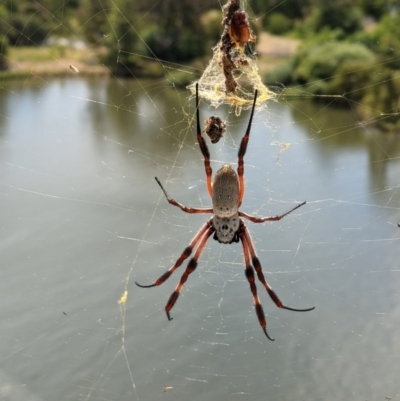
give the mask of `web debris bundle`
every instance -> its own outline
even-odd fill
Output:
[[[265,104],[267,100],[273,99],[275,95],[263,83],[259,74],[255,56],[250,48],[249,42],[255,42],[255,37],[248,22],[246,13],[241,9],[239,0],[230,0],[223,8],[225,16],[222,22],[224,29],[220,40],[213,50],[213,57],[199,80],[188,86],[192,93],[195,94],[197,83],[199,87],[199,96],[210,103],[215,108],[224,103],[236,106],[236,114],[239,115],[242,109],[247,109],[251,107],[255,90],[258,90],[257,107]]]

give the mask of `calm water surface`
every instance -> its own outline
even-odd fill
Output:
[[[61,81],[2,84],[0,91],[0,153],[1,257],[0,398],[8,400],[153,400],[161,398],[179,400],[380,400],[399,397],[400,311],[399,283],[400,159],[400,138],[360,127],[351,113],[300,102],[288,106],[278,103],[256,114],[246,158],[246,191],[242,210],[255,215],[279,214],[306,199],[307,204],[280,222],[249,226],[266,276],[285,304],[300,308],[317,306],[311,313],[296,313],[277,309],[259,284],[258,288],[274,343],[266,340],[255,316],[239,245],[222,246],[211,239],[172,312],[173,322],[166,321],[164,306],[184,270],[184,265],[163,286],[146,290],[135,286],[135,281],[148,285],[169,268],[207,217],[203,215],[187,215],[167,203],[153,177],[158,176],[172,197],[189,206],[210,206],[204,171],[192,124],[194,100],[165,82]],[[237,146],[246,127],[248,113],[237,117],[225,107],[216,112],[228,120],[228,133],[218,145],[210,145],[214,171],[224,162],[236,163]],[[202,119],[215,112],[203,105]],[[291,144],[284,153],[274,143]]]

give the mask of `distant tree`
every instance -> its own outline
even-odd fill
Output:
[[[187,61],[194,58],[202,56],[205,52],[206,47],[205,34],[200,17],[208,10],[202,2],[192,1],[163,0],[156,5],[152,10],[154,18],[154,24],[152,28],[146,35],[146,40],[152,53],[162,59],[173,61]]]
[[[299,84],[308,84],[307,90],[311,93],[320,94],[341,94],[345,92],[352,92],[354,88],[351,86],[366,80],[374,73],[372,68],[376,62],[376,58],[373,52],[361,44],[357,43],[351,43],[343,41],[339,42],[328,42],[318,43],[314,45],[305,45],[301,47],[294,57],[291,63],[292,69],[292,82]],[[354,96],[361,96],[360,92],[354,92]]]
[[[375,1],[367,0],[360,0],[360,6],[365,14],[373,17],[377,19],[378,19],[387,12],[388,12],[387,7],[387,0],[373,0]]]
[[[266,30],[271,33],[277,35],[281,35],[287,32],[292,28],[293,24],[292,20],[285,15],[281,13],[277,12],[272,12],[272,13],[267,15],[267,17],[263,20],[265,21],[263,25]]]
[[[19,1],[5,1],[0,11],[0,17],[2,21],[0,25],[0,33],[5,34],[10,44],[14,46],[37,46],[42,44],[49,34],[69,34],[70,11],[79,6],[79,0],[73,0],[60,3],[53,0],[21,0]],[[7,15],[3,14],[6,9]]]
[[[276,0],[249,0],[247,11],[252,12],[258,15],[263,15],[267,16],[274,12],[282,14],[291,19],[302,19],[307,16],[312,0],[292,0],[288,1]]]
[[[8,48],[8,42],[7,38],[3,35],[0,35],[0,70],[6,69],[8,66],[7,58]]]
[[[387,65],[389,67],[395,69],[400,69],[400,14],[392,16],[388,14],[383,17],[378,25],[377,25],[375,30],[370,33],[370,48],[377,53]]]
[[[40,16],[35,14],[31,15],[20,13],[15,13],[9,15],[8,24],[7,37],[11,46],[40,46],[54,27],[49,21],[44,21]]]
[[[342,30],[345,35],[351,34],[362,28],[362,14],[361,10],[358,6],[358,0],[337,0],[333,1],[319,0],[313,0],[314,6],[310,18],[311,24],[317,33],[325,28]]]
[[[113,74],[118,75],[129,76],[137,70],[138,66],[138,58],[134,53],[139,40],[139,33],[135,25],[138,18],[137,6],[135,2],[131,0],[113,0],[111,7],[108,13],[109,23],[107,42],[109,53],[107,62],[112,68]]]
[[[97,44],[103,40],[105,35],[110,31],[109,20],[108,22],[107,14],[109,13],[112,6],[111,0],[82,0],[81,9],[81,14],[80,20],[83,27],[83,31],[87,40],[91,43]]]

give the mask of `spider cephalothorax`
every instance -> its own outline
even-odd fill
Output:
[[[209,151],[201,132],[200,126],[198,98],[198,84],[196,86],[197,139],[204,158],[204,163],[206,175],[207,188],[212,200],[213,208],[192,208],[184,206],[170,197],[156,176],[156,180],[170,204],[179,207],[182,211],[193,214],[202,213],[209,213],[214,215],[200,229],[173,266],[152,284],[144,286],[136,283],[139,287],[146,288],[158,286],[165,282],[172,274],[191,254],[195,250],[194,254],[174,291],[171,295],[165,309],[168,319],[171,320],[170,311],[178,299],[181,289],[191,273],[196,269],[199,258],[210,236],[214,234],[214,239],[223,244],[228,244],[241,241],[245,265],[245,274],[250,286],[255,306],[256,313],[260,324],[266,336],[273,341],[266,329],[266,319],[257,292],[255,281],[255,273],[277,307],[288,310],[300,312],[311,311],[315,307],[304,309],[295,309],[283,305],[279,298],[265,279],[260,262],[256,254],[254,246],[247,228],[241,217],[256,223],[262,223],[268,221],[277,221],[305,204],[305,202],[299,204],[284,214],[268,217],[255,217],[239,211],[244,195],[244,157],[247,148],[256,101],[257,95],[256,91],[247,129],[239,148],[237,174],[229,164],[225,164],[218,170],[212,184],[212,171]]]
[[[215,230],[214,239],[221,243],[228,244],[235,242],[239,242],[239,238],[238,231],[240,226],[240,222],[239,215],[237,214],[229,218],[221,218],[214,216],[212,220],[212,224]]]

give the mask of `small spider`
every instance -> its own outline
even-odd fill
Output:
[[[265,279],[261,266],[248,230],[241,217],[256,223],[262,223],[268,221],[278,221],[287,215],[305,204],[306,202],[301,203],[285,213],[277,216],[265,217],[255,217],[238,210],[242,203],[244,192],[244,157],[247,148],[256,101],[257,91],[255,93],[254,100],[247,129],[239,148],[237,174],[229,164],[224,164],[217,172],[212,183],[212,171],[209,151],[201,132],[200,125],[198,97],[198,85],[196,85],[197,140],[204,158],[204,162],[208,192],[212,199],[212,208],[193,208],[184,206],[170,197],[157,177],[155,178],[169,203],[179,208],[186,213],[197,214],[204,214],[209,213],[213,215],[200,229],[172,267],[167,271],[152,284],[148,285],[141,285],[136,282],[139,287],[146,288],[158,286],[164,283],[172,274],[191,254],[195,248],[195,253],[189,262],[179,282],[166,305],[165,309],[168,319],[172,320],[170,312],[177,300],[184,284],[196,268],[201,254],[209,237],[213,234],[213,239],[223,244],[229,244],[241,241],[243,250],[246,277],[249,283],[255,306],[255,310],[260,324],[266,336],[272,341],[275,340],[267,333],[265,315],[257,293],[254,270],[258,278],[263,285],[277,307],[298,312],[312,311],[314,307],[306,309],[296,309],[283,305],[279,298]]]
[[[226,131],[226,125],[219,117],[215,116],[210,116],[209,118],[205,120],[205,123],[206,127],[203,132],[205,132],[209,137],[212,143],[214,144],[218,142]]]

